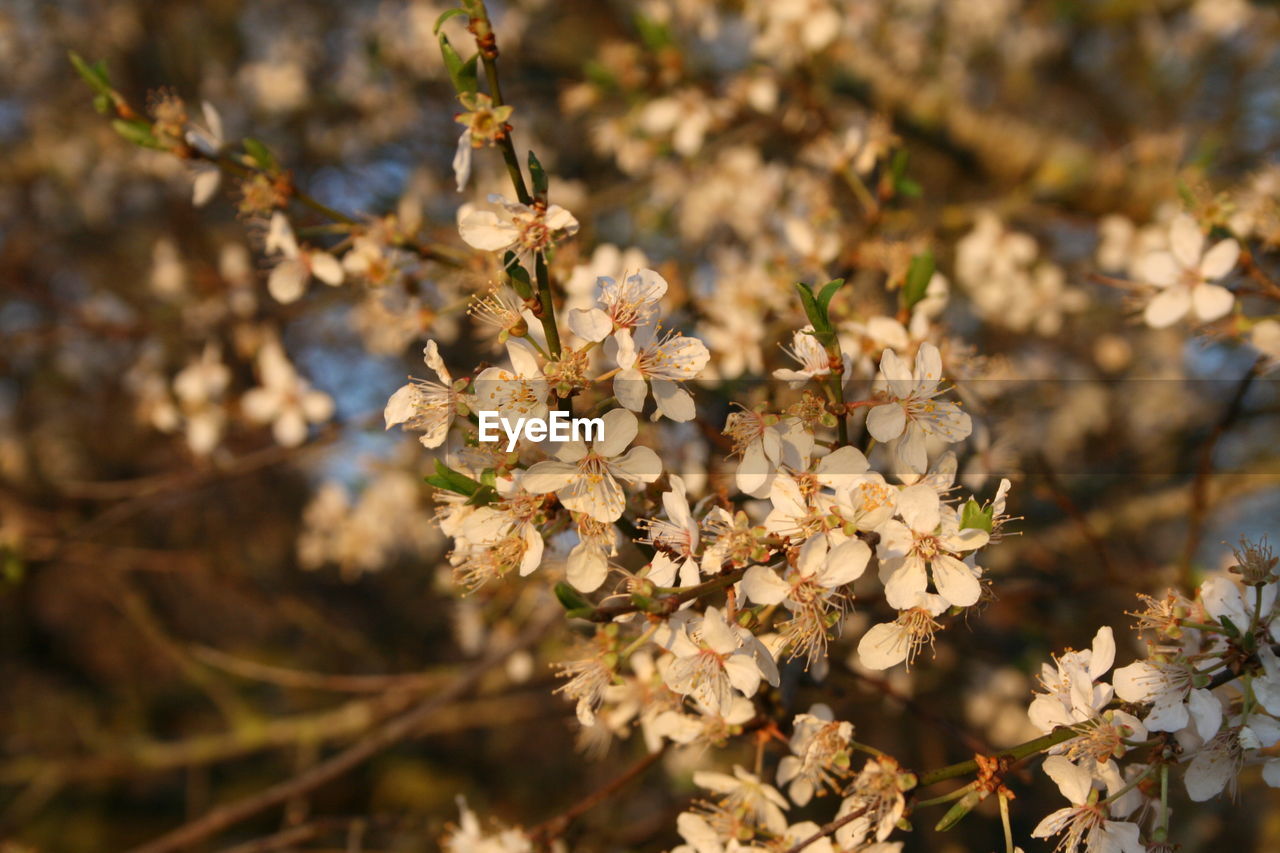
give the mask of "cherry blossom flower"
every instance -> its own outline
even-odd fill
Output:
[[[700,616],[684,611],[671,619],[666,627],[659,632],[658,643],[673,653],[675,658],[664,673],[664,681],[671,690],[683,695],[690,695],[713,712],[718,712],[732,701],[735,689],[747,697],[753,696],[763,679],[774,685],[778,684],[778,674],[772,658],[750,631],[728,623],[718,608],[710,607]]]
[[[625,276],[619,281],[614,277],[602,276],[597,279],[596,305],[590,308],[569,310],[567,321],[570,329],[584,341],[595,342],[603,341],[611,334],[628,333],[637,327],[651,325],[656,317],[661,299],[668,289],[668,283],[659,273],[651,269],[643,269]]]
[[[397,424],[404,424],[406,428],[422,432],[420,440],[425,447],[434,448],[443,444],[456,414],[465,404],[464,396],[454,389],[451,376],[440,355],[435,341],[428,341],[424,351],[424,362],[436,375],[439,381],[415,379],[398,389],[389,400],[384,410],[384,418],[387,430]]]
[[[249,390],[241,399],[242,410],[250,419],[259,423],[271,423],[275,439],[281,446],[292,447],[301,444],[306,438],[309,423],[320,423],[330,419],[334,410],[334,401],[328,394],[311,388],[308,382],[299,376],[278,343],[270,342],[263,347],[258,356],[258,370],[261,386]]]
[[[818,377],[825,377],[831,375],[831,357],[813,334],[813,325],[808,325],[793,334],[792,347],[784,351],[800,364],[800,369],[781,368],[773,371],[774,378],[787,382],[790,387],[799,388],[809,381]],[[845,355],[843,359],[844,376],[851,372],[852,362],[849,356]]]
[[[1205,251],[1205,236],[1192,216],[1181,214],[1169,226],[1169,250],[1149,253],[1138,262],[1137,277],[1159,289],[1144,311],[1144,319],[1152,328],[1163,328],[1178,322],[1190,311],[1203,323],[1221,318],[1231,311],[1235,300],[1231,290],[1214,283],[1228,275],[1237,263],[1240,250],[1236,239],[1223,239]]]
[[[474,383],[477,409],[484,411],[497,411],[502,418],[515,419],[523,418],[544,420],[547,416],[549,387],[536,353],[530,344],[514,337],[506,342],[506,349],[512,368],[488,367],[476,376]]]
[[[927,464],[925,438],[934,436],[950,443],[961,441],[970,434],[972,426],[970,417],[961,411],[956,403],[936,400],[941,379],[941,356],[936,346],[926,342],[917,351],[914,371],[891,350],[885,350],[880,363],[880,379],[884,381],[886,402],[871,408],[867,416],[867,429],[876,440],[882,442],[896,441],[895,457],[905,470],[917,473],[925,471]]]
[[[989,540],[987,531],[971,528],[960,529],[956,510],[942,504],[936,491],[927,485],[919,484],[904,488],[898,495],[897,507],[903,521],[889,520],[882,525],[878,549],[881,559],[880,576],[885,585],[885,598],[892,607],[899,608],[913,606],[918,594],[926,591],[931,577],[937,593],[950,605],[967,607],[977,602],[981,594],[980,572],[966,564],[956,555],[981,547]]]
[[[825,788],[838,791],[841,780],[849,773],[850,745],[854,728],[850,722],[836,721],[830,708],[820,704],[812,706],[808,713],[796,715],[793,724],[793,733],[789,743],[792,754],[782,758],[778,765],[777,780],[779,785],[788,785],[788,797],[798,806],[806,806],[815,793]]]
[[[1152,705],[1151,710],[1143,720],[1144,726],[1153,731],[1178,732],[1192,722],[1200,737],[1207,740],[1219,730],[1223,716],[1221,704],[1208,689],[1195,687],[1195,674],[1188,664],[1175,662],[1145,661],[1141,660],[1115,670],[1113,677],[1114,692],[1124,701]]]
[[[1051,756],[1044,761],[1044,771],[1058,784],[1060,791],[1073,805],[1055,811],[1042,820],[1031,833],[1033,838],[1046,838],[1065,833],[1057,848],[1064,853],[1077,853],[1082,847],[1091,853],[1145,853],[1147,847],[1140,841],[1140,829],[1136,823],[1112,819],[1107,807],[1090,801],[1093,780],[1089,773],[1062,756]]]
[[[1037,694],[1030,707],[1029,714],[1032,721],[1040,730],[1047,733],[1060,726],[1068,726],[1094,719],[1115,694],[1111,685],[1098,681],[1113,665],[1115,653],[1114,633],[1109,626],[1104,626],[1096,632],[1090,649],[1078,651],[1071,650],[1055,658],[1055,666],[1042,664],[1040,682],[1045,693]]]
[[[508,132],[507,122],[514,110],[510,105],[494,106],[491,97],[484,93],[463,93],[458,96],[465,111],[455,116],[455,121],[465,127],[459,139],[452,165],[455,175],[457,191],[461,192],[470,179],[473,149],[493,145]]]
[[[268,290],[277,301],[283,304],[292,303],[301,297],[309,280],[314,277],[331,286],[341,285],[344,278],[343,266],[330,254],[323,251],[299,247],[285,214],[278,211],[272,215],[265,247],[268,254],[279,253],[282,257],[268,277]]]
[[[656,405],[653,420],[663,416],[678,422],[691,421],[696,415],[693,397],[680,383],[697,377],[711,356],[702,341],[672,331],[662,334],[658,325],[638,327],[635,336],[620,333],[613,339],[616,343],[615,357],[620,369],[613,381],[614,395],[622,405],[635,412],[641,412],[651,389]]]
[[[909,606],[901,607],[898,616],[893,621],[876,624],[866,631],[860,640],[857,649],[859,660],[863,666],[873,670],[885,670],[905,661],[909,668],[919,650],[927,643],[932,644],[935,632],[942,626],[935,619],[949,608],[949,604],[940,596],[922,592],[917,594]]]
[[[593,442],[590,447],[582,441],[573,441],[562,444],[555,454],[555,459],[536,463],[528,471],[521,483],[532,493],[555,492],[565,508],[584,513],[597,521],[611,522],[620,517],[626,500],[618,480],[630,483],[651,483],[662,473],[662,462],[650,448],[639,446],[626,450],[638,432],[636,417],[626,409],[614,409],[604,414],[603,437]]]
[[[202,104],[202,112],[206,126],[189,125],[185,136],[187,143],[207,156],[217,158],[225,144],[223,125],[220,113],[211,103],[205,100]],[[192,195],[192,204],[197,207],[202,207],[213,198],[221,184],[222,171],[216,164],[205,162],[196,162],[193,166],[194,173]]]
[[[499,195],[491,194],[488,198],[489,203],[497,206],[497,211],[465,207],[460,211],[459,230],[463,240],[473,247],[485,251],[501,252],[509,250],[517,253],[544,252],[560,239],[571,236],[577,232],[579,224],[575,217],[559,205],[525,204],[508,201]]]
[[[743,594],[754,603],[769,605],[783,603],[793,616],[778,628],[795,655],[804,654],[812,665],[825,655],[830,624],[843,615],[847,599],[839,596],[837,591],[862,575],[871,557],[871,548],[860,539],[850,538],[830,549],[826,536],[816,536],[807,540],[800,549],[794,568],[787,569],[782,577],[768,566],[755,565],[748,570],[741,583]]]
[[[724,431],[734,443],[734,452],[742,457],[734,477],[739,490],[756,497],[763,497],[768,494],[780,465],[785,465],[794,470],[803,470],[814,444],[813,436],[798,418],[787,418],[750,410],[729,413]]]

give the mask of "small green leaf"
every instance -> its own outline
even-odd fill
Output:
[[[923,299],[936,268],[934,256],[929,249],[919,254],[913,256],[901,294],[902,305],[908,312],[919,302]]]
[[[243,146],[246,153],[257,167],[270,172],[277,171],[279,167],[277,161],[265,144],[255,138],[247,137],[243,140]]]
[[[906,149],[900,148],[894,153],[891,161],[890,172],[894,180],[895,185],[904,178],[909,159],[909,153]]]
[[[653,52],[657,52],[671,45],[672,41],[670,32],[664,25],[653,19],[638,14],[635,18],[635,25],[642,42],[647,49]]]
[[[942,832],[950,830],[968,815],[985,797],[978,792],[972,790],[967,793],[956,803],[952,807],[936,825],[935,831]]]
[[[1239,638],[1241,634],[1240,630],[1228,616],[1224,615],[1219,618],[1219,620],[1224,626],[1225,632],[1229,638]]]
[[[590,608],[589,602],[578,593],[574,588],[564,581],[556,583],[554,588],[555,594],[559,602],[566,611],[573,611],[585,608]]]
[[[113,100],[115,95],[110,83],[105,64],[102,60],[89,64],[76,52],[70,51],[68,55],[71,62],[80,76],[93,88],[96,93]]]
[[[535,197],[545,199],[548,191],[548,178],[540,162],[532,150],[528,151],[528,164]]]
[[[829,306],[832,299],[836,293],[845,284],[845,279],[836,279],[827,283],[818,294],[816,299],[817,303],[827,317],[829,323]]]
[[[154,149],[162,149],[163,147],[153,134],[149,123],[141,120],[129,120],[117,119],[112,122],[113,129],[125,139],[139,146]]]
[[[796,290],[800,297],[805,312],[816,333],[820,333],[828,331],[829,326],[825,311],[820,307],[810,286],[803,282],[796,282]]]
[[[466,14],[464,10],[460,8],[451,8],[440,14],[435,23],[433,29],[433,34],[439,35],[440,30],[446,21],[456,16],[465,16]]]
[[[970,498],[963,507],[961,517],[960,527],[964,529],[968,528],[981,530],[990,533],[993,527],[993,510],[990,506],[984,509],[975,499]]]
[[[531,299],[533,294],[533,289],[529,273],[519,262],[518,256],[511,252],[507,252],[504,257],[504,264],[513,290],[523,299]]]
[[[453,47],[445,34],[439,34],[439,41],[445,65],[457,94],[474,93],[478,90],[477,69],[479,54],[473,54],[471,58],[464,61]]]
[[[924,192],[922,187],[916,180],[904,177],[897,180],[895,184],[895,191],[897,195],[913,198],[920,198]]]
[[[481,483],[461,473],[454,471],[437,459],[435,463],[435,473],[424,479],[428,484],[440,489],[463,495],[469,498],[467,505],[484,505],[492,502],[497,499],[497,493],[492,487]]]

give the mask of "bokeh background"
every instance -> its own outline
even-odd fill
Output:
[[[262,220],[239,213],[232,181],[203,209],[192,206],[190,165],[117,136],[66,59],[69,50],[106,63],[115,86],[139,107],[162,91],[219,109],[229,138],[260,138],[317,200],[362,219],[391,215],[463,253],[454,224],[458,205],[503,187],[497,155],[478,150],[472,187],[457,194],[451,170],[458,110],[432,29],[444,5],[424,2],[7,1],[0,8],[0,831],[9,851],[117,851],[301,771],[430,693],[491,639],[516,633],[530,594],[516,580],[460,600],[441,561],[446,544],[432,524],[428,455],[410,438],[382,430],[381,409],[434,336],[463,364],[498,357],[464,310],[492,273],[480,258],[455,270],[399,255],[388,284],[312,288],[304,300],[283,306],[267,295]],[[1019,533],[989,551],[996,599],[939,638],[935,660],[884,676],[858,671],[839,642],[824,686],[796,673],[779,707],[793,713],[822,698],[858,727],[858,738],[923,769],[1025,739],[1033,673],[1054,649],[1085,647],[1099,624],[1117,627],[1123,663],[1139,648],[1128,629],[1135,598],[1224,567],[1236,536],[1276,532],[1278,404],[1273,377],[1240,327],[1153,331],[1140,324],[1122,281],[1137,249],[1179,208],[1247,233],[1263,267],[1280,238],[1275,157],[1280,136],[1280,18],[1273,4],[1226,0],[1096,0],[1074,3],[985,0],[570,2],[493,3],[518,149],[534,148],[553,176],[553,194],[584,226],[555,262],[571,296],[639,251],[672,282],[681,317],[713,347],[715,372],[744,398],[774,393],[764,379],[797,326],[790,282],[848,275],[847,336],[876,353],[875,337],[857,318],[888,311],[912,252],[931,244],[947,286],[936,313],[972,356],[955,384],[979,423],[961,458],[962,483],[989,493],[1007,475]],[[416,733],[314,793],[237,825],[196,850],[220,849],[297,824],[316,831],[289,849],[430,850],[464,795],[482,814],[529,826],[565,808],[643,753],[637,736],[584,746],[549,666],[574,639],[559,626]],[[679,753],[581,821],[569,837],[570,850],[658,850],[675,844],[674,817],[694,793],[687,769],[706,756]],[[1278,797],[1248,775],[1237,797],[1175,810],[1182,850],[1280,850]],[[274,342],[333,407],[297,446],[284,446],[239,403],[262,379],[262,351]],[[994,850],[1000,826],[987,809],[944,837],[923,826],[904,838],[907,850]],[[1060,801],[1049,782],[1026,775],[1014,806],[1019,838]],[[691,454],[672,469],[716,479],[716,464]],[[731,746],[721,762],[752,761],[751,749]]]

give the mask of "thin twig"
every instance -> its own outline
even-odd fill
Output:
[[[1187,527],[1187,537],[1181,561],[1181,582],[1186,589],[1195,585],[1191,576],[1192,562],[1202,536],[1208,508],[1208,479],[1212,472],[1213,454],[1219,440],[1232,426],[1242,413],[1244,400],[1250,387],[1266,362],[1265,356],[1259,356],[1238,383],[1231,399],[1214,428],[1202,445],[1197,470],[1191,486],[1191,504]]]
[[[512,654],[533,644],[560,614],[539,618],[511,643],[492,651],[451,684],[401,716],[395,718],[341,752],[301,773],[259,793],[216,808],[155,840],[133,849],[132,853],[172,853],[214,835],[228,827],[316,788],[348,772],[383,750],[412,735],[441,707],[457,700],[477,687],[489,671],[503,662]]]
[[[785,853],[800,853],[807,847],[825,837],[831,835],[847,824],[862,816],[866,810],[865,806],[830,822],[822,826],[817,832],[786,850]]]
[[[662,757],[668,744],[664,743],[660,749],[647,754],[626,771],[558,815],[530,829],[528,835],[536,844],[545,845],[561,836],[576,819],[605,801],[639,777]]]

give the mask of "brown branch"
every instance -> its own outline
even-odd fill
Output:
[[[1231,428],[1242,413],[1244,400],[1250,387],[1266,363],[1265,356],[1259,356],[1238,383],[1232,397],[1212,431],[1202,445],[1197,470],[1190,489],[1190,510],[1187,528],[1187,537],[1181,560],[1181,578],[1183,586],[1189,589],[1194,587],[1191,571],[1193,558],[1201,540],[1208,508],[1208,479],[1212,473],[1213,453],[1220,438]]]
[[[821,839],[834,833],[847,824],[862,816],[866,810],[865,806],[851,812],[824,825],[816,832],[807,838],[787,849],[784,853],[801,853],[805,848]]]
[[[287,688],[355,693],[380,693],[390,690],[420,689],[441,683],[449,677],[445,674],[431,672],[357,675],[329,674],[281,667],[240,658],[210,646],[192,645],[192,655],[201,662],[242,678],[268,683]]]
[[[132,853],[174,853],[268,809],[311,791],[357,767],[381,751],[413,735],[442,707],[459,699],[479,686],[489,670],[501,664],[512,654],[533,644],[560,615],[556,613],[537,619],[509,644],[490,652],[451,684],[404,714],[394,718],[346,749],[290,779],[276,784],[259,793],[216,808],[148,843],[133,849]]]
[[[562,835],[576,819],[605,801],[639,777],[663,756],[667,746],[665,742],[661,748],[646,755],[626,771],[558,815],[532,828],[527,834],[535,844],[544,847]]]

